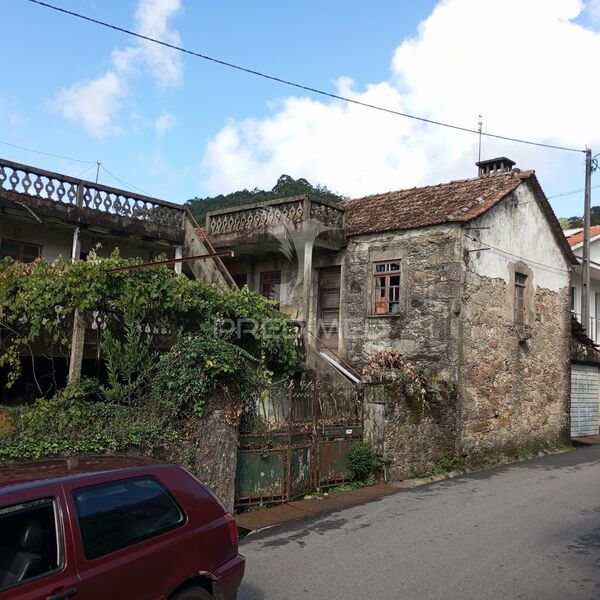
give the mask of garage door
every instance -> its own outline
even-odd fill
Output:
[[[575,364],[571,364],[571,437],[578,437],[592,435],[598,435],[599,431],[598,413],[599,409],[598,403],[599,399],[599,374],[597,366]]]

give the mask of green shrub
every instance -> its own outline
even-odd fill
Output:
[[[186,417],[193,413],[198,417],[202,416],[205,406],[218,387],[228,396],[232,396],[242,405],[238,408],[251,404],[256,390],[261,381],[261,372],[258,360],[254,359],[248,352],[224,339],[202,334],[183,337],[165,354],[160,357],[154,380],[154,396],[158,405],[164,408],[176,418]]]
[[[359,442],[352,446],[348,453],[347,462],[353,480],[364,480],[377,469],[379,465],[379,461],[375,455],[372,446],[366,442]]]
[[[141,453],[156,453],[166,444],[177,440],[178,436],[166,413],[162,414],[148,405],[142,408],[87,401],[84,390],[78,386],[69,386],[49,399],[39,399],[33,405],[4,410],[3,414],[9,423],[0,440],[0,460],[24,460],[61,455],[74,455],[134,451]]]

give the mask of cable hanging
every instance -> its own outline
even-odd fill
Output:
[[[29,152],[52,157],[70,161],[75,162],[86,164],[96,164],[96,161],[91,161],[55,154],[37,150],[14,144],[4,141],[0,140],[0,144],[1,144],[17,149]]]
[[[579,149],[494,134],[413,115],[324,91],[316,88],[235,64],[230,62],[197,52],[120,27],[82,14],[59,7],[40,0],[28,0],[33,3],[122,33],[208,61],[269,80],[316,94],[371,109],[425,123],[502,140],[535,146],[571,152],[585,152],[585,149]]]

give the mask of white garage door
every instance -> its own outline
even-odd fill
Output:
[[[599,434],[599,372],[597,366],[577,364],[572,363],[571,368],[571,437],[579,437]]]

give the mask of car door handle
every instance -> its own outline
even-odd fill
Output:
[[[78,593],[78,588],[74,587],[59,593],[48,596],[45,600],[61,600],[73,597]]]

